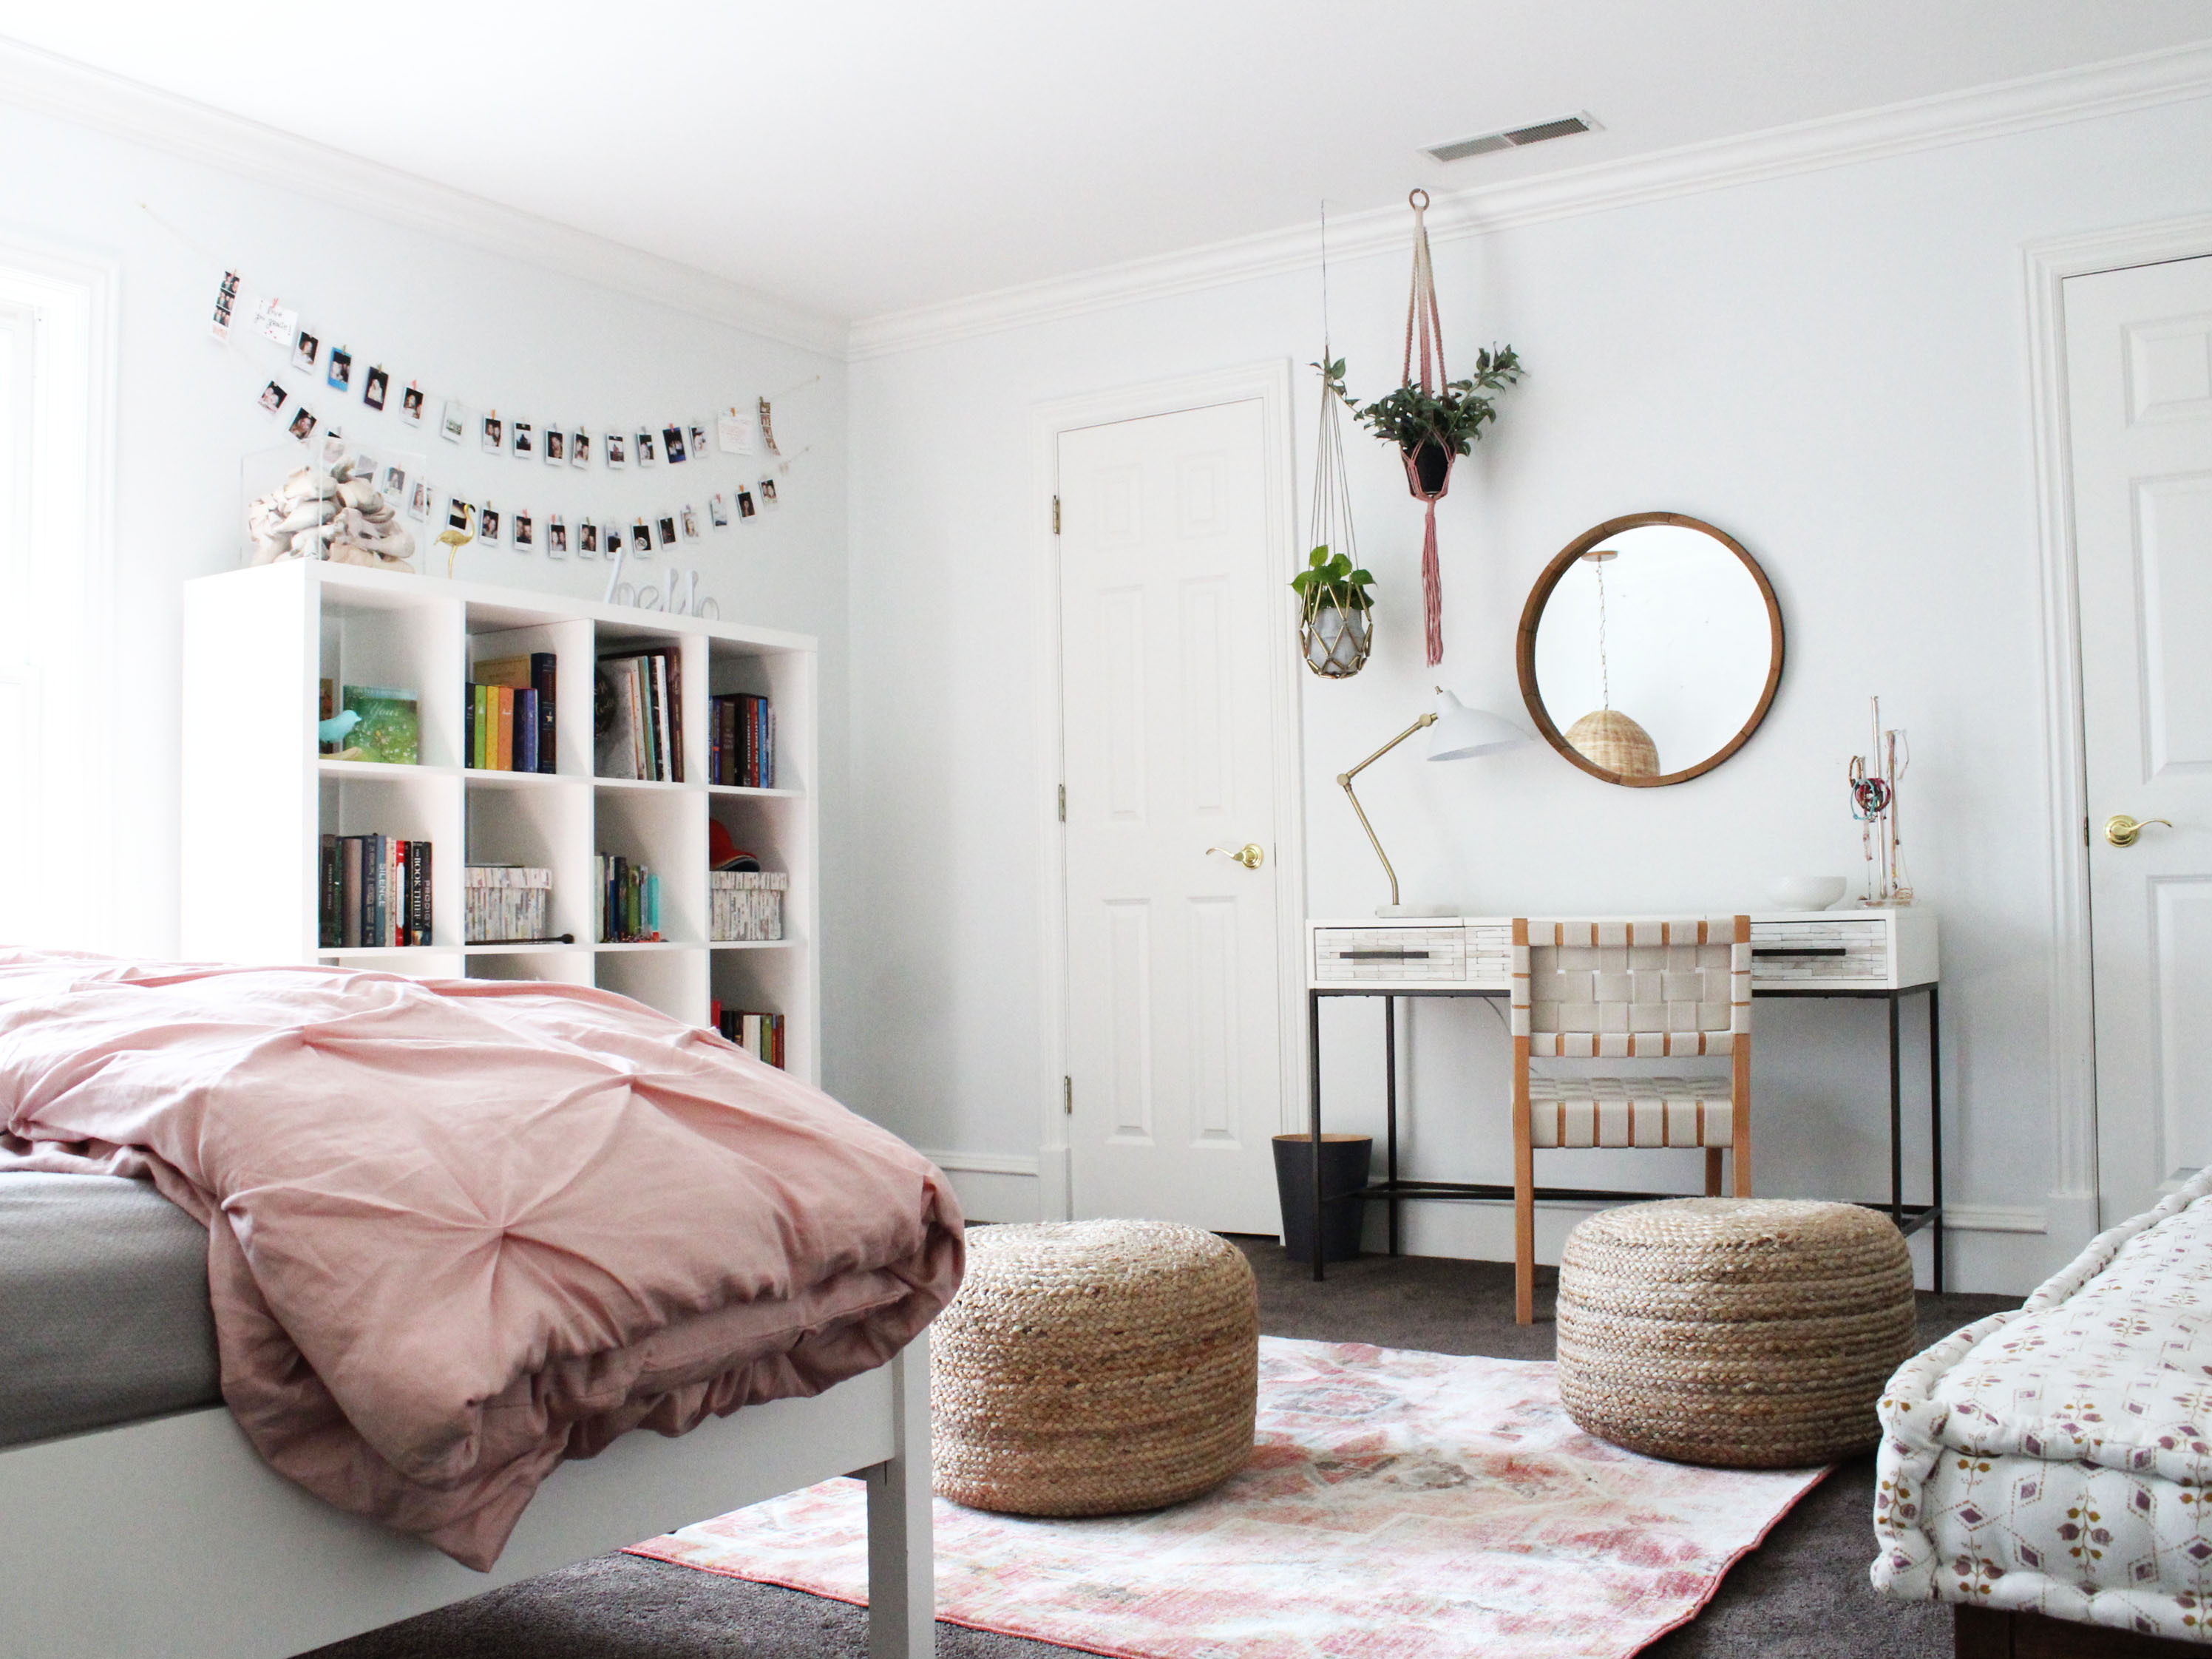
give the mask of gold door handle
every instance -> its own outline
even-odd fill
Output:
[[[2119,814],[2109,818],[2104,829],[2105,837],[2110,844],[2117,848],[2126,848],[2136,844],[2142,830],[2153,823],[2172,827],[2171,821],[2160,818],[2140,821],[2126,814]]]
[[[1221,854],[1250,871],[1256,871],[1264,861],[1265,854],[1263,848],[1258,843],[1248,843],[1240,849],[1235,850],[1212,846],[1206,850],[1208,854]]]

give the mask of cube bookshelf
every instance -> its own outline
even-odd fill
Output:
[[[820,1065],[816,716],[817,650],[812,638],[769,629],[328,563],[293,562],[193,580],[185,588],[181,939],[187,957],[254,963],[326,963],[422,976],[553,981],[597,985],[704,1026],[712,1004],[785,1015],[787,1069],[817,1082]],[[428,945],[336,950],[318,944],[319,836],[371,832],[428,840],[433,845],[433,940]],[[594,775],[593,675],[599,655],[646,647],[671,649],[681,662],[684,782],[649,782]],[[547,775],[465,769],[461,702],[477,661],[549,650],[556,656],[556,770]],[[414,690],[422,729],[418,765],[343,762],[317,755],[319,680]],[[707,939],[708,820],[717,817],[767,867],[789,872],[782,940],[723,944]],[[575,936],[572,945],[469,945],[464,938],[463,867],[469,863],[529,864],[553,871],[548,933]],[[769,696],[776,711],[778,788],[709,785],[708,696],[741,690]],[[593,858],[601,852],[645,864],[661,878],[661,941],[597,944]]]

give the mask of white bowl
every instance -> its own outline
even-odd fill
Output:
[[[1789,911],[1817,911],[1827,909],[1843,897],[1849,888],[1848,878],[1838,876],[1807,877],[1800,876],[1774,878],[1769,884],[1769,896],[1778,908]]]

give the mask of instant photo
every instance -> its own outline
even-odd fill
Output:
[[[441,414],[441,434],[446,441],[457,444],[461,441],[465,428],[465,412],[458,400],[448,399],[445,402]]]
[[[683,536],[688,540],[697,540],[701,535],[696,514],[691,505],[686,504],[682,509],[679,516]]]
[[[417,384],[411,381],[403,392],[401,411],[402,418],[412,424],[419,425],[422,420],[424,410],[424,395]]]
[[[673,544],[677,538],[676,520],[674,515],[664,515],[658,520],[659,545],[665,549]]]
[[[363,401],[367,407],[378,411],[383,410],[387,400],[389,380],[388,373],[382,367],[372,367],[364,378]]]
[[[652,548],[652,532],[647,520],[641,518],[634,521],[630,533],[630,541],[633,550],[640,557],[649,556]]]
[[[475,511],[473,505],[458,497],[448,497],[448,528],[464,532],[469,531]]]
[[[304,442],[311,436],[317,424],[317,418],[304,405],[298,409],[288,428],[289,436]]]
[[[727,502],[725,495],[719,492],[709,497],[709,521],[713,527],[719,529],[726,527],[729,522]]]
[[[565,459],[565,440],[563,432],[556,427],[549,426],[544,434],[544,459],[549,465],[562,465]]]
[[[527,507],[515,511],[513,520],[513,541],[517,552],[532,551],[535,545],[535,526],[532,514]]]
[[[568,532],[564,519],[556,514],[549,520],[547,526],[546,552],[549,558],[566,558],[568,551]]]
[[[704,428],[696,424],[689,427],[689,447],[691,456],[696,459],[704,459],[708,453],[708,435]]]
[[[653,434],[647,430],[641,430],[635,435],[635,460],[640,466],[656,465],[655,441]]]
[[[579,469],[587,469],[590,465],[590,437],[586,430],[580,428],[570,434],[568,447],[570,465]]]
[[[396,465],[391,465],[385,469],[380,485],[380,491],[389,501],[396,502],[405,497],[408,480],[404,469]]]
[[[763,507],[773,507],[777,504],[777,485],[773,478],[764,477],[760,480],[758,489]]]
[[[319,346],[318,337],[304,330],[297,333],[294,340],[293,360],[295,366],[304,371],[313,372],[315,368]]]
[[[741,489],[736,492],[736,499],[738,514],[741,519],[748,519],[756,515],[757,508],[752,493],[747,489]]]
[[[493,504],[487,501],[479,513],[477,535],[479,540],[495,544],[499,541],[501,525],[501,514]]]
[[[332,348],[327,357],[327,382],[330,386],[342,392],[350,391],[351,354],[343,348]]]
[[[577,554],[579,558],[592,558],[598,556],[599,536],[598,528],[592,520],[587,518],[580,522],[577,532]]]
[[[509,423],[513,453],[517,458],[529,458],[536,453],[532,424],[527,421],[515,420]]]
[[[604,553],[611,560],[623,550],[623,534],[618,526],[609,526],[604,532]]]
[[[487,453],[498,453],[504,450],[504,423],[495,413],[485,416],[481,422],[482,448]]]
[[[664,427],[661,434],[668,461],[672,465],[684,462],[688,457],[684,430],[677,425],[670,424]]]
[[[258,399],[259,406],[271,416],[279,415],[289,398],[289,394],[282,386],[272,380],[265,386]]]
[[[434,486],[425,480],[416,480],[407,499],[407,513],[417,520],[427,520],[434,511],[435,492]]]

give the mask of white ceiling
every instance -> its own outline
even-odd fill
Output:
[[[2206,0],[1126,0],[1079,7],[1054,0],[872,0],[769,5],[753,0],[662,0],[652,6],[450,0],[266,9],[0,1],[0,33],[400,169],[688,264],[817,311],[855,319],[1311,221],[1322,199],[1345,211],[1391,204],[1417,182],[1438,191],[1601,161],[2212,38]],[[1441,166],[1416,153],[1425,145],[1587,109],[1604,130],[1534,149]]]

